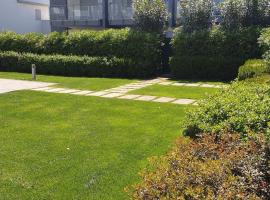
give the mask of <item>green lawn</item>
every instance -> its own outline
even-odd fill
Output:
[[[62,87],[75,89],[92,90],[102,90],[111,88],[119,86],[137,81],[135,80],[126,79],[100,78],[92,78],[72,77],[68,77],[56,76],[38,75],[38,81],[47,82],[60,83],[55,86],[58,87]],[[32,77],[31,74],[22,73],[6,72],[0,72],[0,78],[18,79],[23,80],[31,80]]]
[[[146,95],[161,96],[168,97],[183,98],[196,99],[200,99],[205,98],[208,94],[212,94],[218,91],[220,89],[214,88],[209,88],[193,87],[181,86],[177,86],[167,85],[169,86],[161,85],[154,85],[147,87],[137,90],[135,90],[129,93],[135,94]]]
[[[23,200],[40,199],[74,199],[119,200],[128,198],[123,188],[138,181],[138,173],[145,165],[149,156],[164,154],[168,151],[176,138],[181,134],[180,125],[184,115],[185,106],[114,99],[80,96],[29,91],[22,91],[0,95],[0,180],[0,199],[10,200],[17,199]],[[58,80],[48,78],[49,81]]]

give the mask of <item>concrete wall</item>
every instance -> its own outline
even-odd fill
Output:
[[[0,0],[0,31],[6,31],[8,30],[23,34],[23,33],[36,32],[46,33],[50,32],[49,13],[49,0],[18,0],[20,1],[14,0]],[[39,9],[41,12],[41,20],[36,20],[36,9]]]

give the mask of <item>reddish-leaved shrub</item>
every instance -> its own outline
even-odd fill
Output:
[[[166,156],[156,159],[152,159],[148,168],[142,174],[143,181],[135,186],[128,188],[132,195],[133,199],[156,200],[161,199],[206,200],[213,199],[218,200],[245,199],[270,199],[270,195],[269,144],[263,134],[259,134],[255,137],[244,141],[239,134],[228,134],[223,135],[211,134],[205,134],[200,138],[193,140],[183,137],[178,140],[176,146],[173,151]]]

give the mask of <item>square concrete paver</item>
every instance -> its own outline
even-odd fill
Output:
[[[135,100],[146,101],[151,101],[157,98],[156,96],[148,96],[144,95],[142,96],[141,96],[135,99]]]
[[[176,86],[185,86],[187,84],[185,83],[174,83],[171,85]]]
[[[195,100],[189,99],[179,99],[177,100],[172,102],[172,103],[177,104],[186,105],[191,104],[195,102]]]
[[[30,90],[39,91],[47,91],[55,88],[49,87],[43,87],[39,88],[35,88]]]
[[[141,96],[142,95],[123,95],[125,96],[121,96],[117,98],[124,99],[129,99],[129,100],[137,98]]]
[[[197,87],[201,85],[200,83],[188,83],[184,86],[195,87]]]
[[[109,92],[101,91],[97,92],[96,92],[85,95],[88,96],[99,96],[97,97],[102,96],[108,94],[109,94]]]
[[[64,89],[66,90],[58,91],[58,93],[61,93],[72,94],[76,92],[80,92],[82,90],[70,89]]]
[[[66,89],[62,88],[51,88],[47,90],[45,90],[43,91],[50,92],[57,93]]]
[[[158,98],[152,101],[157,102],[164,103],[173,101],[174,100],[176,99],[174,98],[165,97],[162,97]]]
[[[118,97],[124,95],[121,93],[111,93],[104,95],[101,97],[109,98],[113,98]]]
[[[173,82],[164,81],[166,82],[161,82],[158,84],[163,85],[171,85],[172,83]]]
[[[93,91],[83,90],[85,91],[81,91],[73,93],[73,94],[78,95],[86,95],[92,93],[93,93]]]

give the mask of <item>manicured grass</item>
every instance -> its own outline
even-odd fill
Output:
[[[180,86],[176,86],[168,85],[170,86],[157,85],[153,85],[148,87],[147,87],[137,90],[132,91],[131,93],[134,94],[148,95],[159,96],[169,97],[180,98],[199,99],[205,98],[208,94],[212,94],[220,89],[214,88],[210,88],[194,87]]]
[[[125,187],[138,181],[138,173],[145,165],[149,156],[164,154],[168,151],[176,138],[181,134],[180,125],[184,115],[184,111],[186,107],[175,105],[102,98],[28,91],[22,91],[0,95],[0,180],[0,199],[10,200],[17,199],[25,200],[36,199],[97,199],[114,200],[129,199],[124,191]]]
[[[45,82],[47,82],[60,83],[55,86],[58,87],[62,87],[75,89],[94,90],[102,90],[111,88],[126,84],[137,81],[135,80],[126,79],[102,78],[92,78],[72,77],[52,76],[42,75],[38,75],[38,81]],[[31,80],[32,77],[31,74],[22,73],[6,72],[0,72],[0,78],[18,79],[23,80]]]

